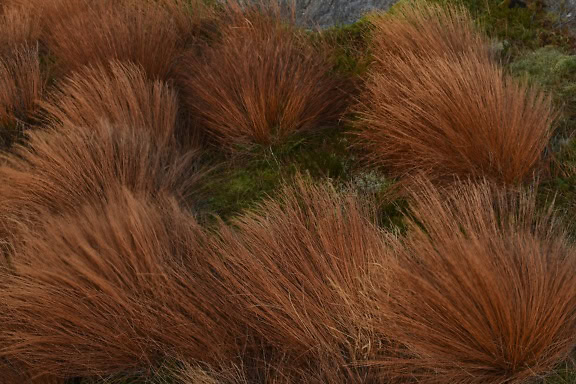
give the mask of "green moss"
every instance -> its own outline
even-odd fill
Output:
[[[313,33],[313,39],[317,42],[326,43],[333,51],[332,59],[335,71],[338,73],[350,76],[360,76],[365,73],[371,60],[370,54],[368,48],[369,37],[371,30],[371,24],[366,17],[352,24],[346,25],[335,26],[318,33]]]
[[[405,200],[391,200],[388,194],[395,181],[379,171],[366,171],[357,166],[357,153],[350,149],[346,131],[335,128],[321,132],[316,135],[301,135],[280,146],[254,149],[245,159],[228,161],[215,172],[215,176],[209,178],[204,187],[204,204],[200,208],[201,213],[205,211],[205,222],[209,224],[216,215],[227,221],[248,209],[254,208],[265,198],[273,198],[283,185],[290,184],[296,176],[304,174],[312,180],[319,181],[328,179],[345,189],[351,188],[361,195],[375,199],[378,205],[377,216],[381,227],[405,231],[404,215],[408,206]]]
[[[524,79],[530,83],[539,85],[551,93],[557,105],[561,107],[561,114],[558,121],[557,134],[553,142],[554,158],[552,165],[551,177],[543,182],[540,194],[543,205],[554,199],[559,210],[573,209],[573,205],[576,200],[576,139],[565,140],[562,138],[572,136],[576,131],[576,56],[570,55],[556,48],[548,47],[523,54],[517,58],[508,66],[511,74]],[[571,225],[570,231],[576,235],[576,225]]]
[[[567,54],[557,48],[551,47],[545,47],[535,51],[526,53],[518,57],[509,65],[509,69],[512,74],[526,79],[531,82],[538,84],[553,92],[554,96],[573,107],[572,112],[576,112],[576,56]]]
[[[542,87],[546,90],[551,93],[557,105],[561,107],[562,113],[558,122],[558,129],[560,134],[564,135],[568,135],[576,132],[576,56],[567,54],[557,48],[549,47],[545,47],[532,52],[528,52],[517,58],[509,65],[509,69],[512,74],[529,82]]]
[[[213,177],[205,186],[205,193],[207,197],[204,201],[205,205],[200,207],[202,211],[210,212],[223,218],[227,219],[248,208],[263,198],[272,194],[280,184],[282,180],[281,170],[275,165],[268,162],[268,159],[264,159],[257,162],[251,162],[246,164],[241,168],[236,168],[225,170],[218,176]]]
[[[215,171],[215,176],[211,177],[204,186],[205,195],[204,204],[199,208],[203,211],[221,216],[225,220],[256,204],[266,197],[271,196],[284,184],[289,182],[296,174],[305,173],[316,179],[327,178],[344,180],[349,178],[350,170],[353,160],[348,149],[347,137],[341,129],[335,128],[312,135],[302,135],[294,137],[284,144],[274,147],[255,147],[250,154],[241,159],[228,160]]]

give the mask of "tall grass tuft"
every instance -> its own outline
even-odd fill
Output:
[[[309,384],[332,384],[373,382],[362,376],[351,377],[338,375],[338,372],[328,365],[310,370],[298,370],[287,361],[264,354],[257,360],[241,360],[231,364],[227,362],[217,367],[204,365],[184,363],[180,365],[179,369],[171,374],[180,384],[249,384],[256,383],[279,384],[292,384],[296,383]]]
[[[172,8],[163,6],[163,2],[126,0],[117,1],[105,0],[90,1],[82,0],[60,0],[38,5],[36,0],[27,0],[40,7],[44,15],[44,38],[48,47],[66,69],[77,69],[87,64],[106,64],[112,60],[129,61],[141,66],[149,77],[164,79],[168,77],[174,61],[187,44],[189,37],[181,30],[187,26],[184,16],[189,14],[184,1],[164,1],[173,4]],[[175,12],[174,6],[180,11]]]
[[[291,21],[282,17],[281,11],[272,7],[254,7],[241,11],[229,5],[225,13],[225,20],[219,41],[208,47],[203,55],[199,55],[194,51],[183,58],[179,66],[182,89],[196,124],[205,129],[217,143],[229,149],[244,147],[254,144],[274,144],[297,132],[314,130],[339,119],[347,104],[344,84],[334,74],[330,74],[331,65],[326,53],[314,48],[296,29]]]
[[[347,194],[339,194],[330,186],[315,186],[299,178],[295,187],[286,187],[277,201],[269,200],[256,210],[233,221],[235,230],[220,227],[219,238],[214,248],[220,257],[211,259],[220,278],[213,283],[221,295],[233,298],[237,309],[229,315],[249,328],[274,350],[286,357],[280,365],[287,368],[284,374],[291,375],[301,369],[308,373],[308,379],[315,374],[320,375],[319,382],[356,382],[363,375],[354,368],[354,363],[362,361],[384,346],[374,342],[370,329],[361,326],[367,323],[361,320],[367,312],[365,295],[369,292],[369,267],[372,263],[385,262],[387,255],[384,238],[378,228],[368,220],[370,209],[364,206],[359,199]]]
[[[70,75],[51,96],[51,100],[43,104],[43,108],[51,125],[76,126],[89,127],[103,121],[107,121],[112,124],[147,130],[157,142],[168,142],[173,139],[177,122],[179,102],[177,94],[168,84],[159,80],[153,81],[148,79],[142,69],[138,66],[131,63],[111,62],[108,69],[101,65],[86,67]]]
[[[181,335],[180,344],[187,343],[188,352],[195,350],[195,355],[207,361],[212,352],[218,355],[230,327],[225,320],[212,315],[217,310],[207,306],[208,312],[202,311],[206,295],[195,293],[198,286],[201,292],[210,292],[209,288],[201,288],[205,279],[191,280],[181,285],[177,279],[180,268],[193,268],[198,275],[203,261],[201,231],[192,216],[181,209],[175,200],[164,195],[152,199],[141,193],[132,193],[125,189],[116,189],[107,194],[101,201],[91,202],[69,214],[58,216],[43,216],[41,225],[23,233],[23,241],[17,249],[12,275],[1,276],[9,280],[0,297],[0,316],[3,328],[0,334],[4,347],[1,354],[31,367],[35,373],[70,377],[79,376],[88,377],[118,374],[146,374],[164,362],[175,349],[165,341],[169,335]]]
[[[197,153],[192,151],[182,154],[175,146],[167,147],[157,143],[144,130],[122,126],[112,126],[104,123],[86,129],[73,126],[54,130],[30,132],[27,146],[14,147],[14,153],[5,157],[4,164],[0,165],[0,177],[3,181],[0,187],[0,230],[3,238],[16,230],[23,221],[34,221],[45,213],[60,214],[72,212],[87,203],[101,201],[109,189],[114,189],[119,185],[137,193],[157,194],[166,193],[173,195],[184,204],[188,204],[201,174],[197,159]],[[18,242],[13,237],[11,243]]]
[[[541,92],[516,82],[508,76],[492,56],[489,42],[486,37],[476,30],[472,18],[462,7],[425,4],[418,1],[399,6],[393,14],[373,18],[374,30],[371,46],[375,64],[371,69],[357,109],[358,116],[356,136],[359,146],[365,150],[367,160],[374,165],[386,167],[395,176],[423,173],[439,182],[460,178],[488,178],[497,183],[514,184],[530,178],[540,171],[541,161],[551,135],[553,122],[556,116],[549,97]]]
[[[557,364],[568,358],[576,345],[576,278],[574,272],[576,265],[576,251],[550,212],[540,212],[536,207],[535,194],[495,188],[486,182],[475,185],[469,182],[458,185],[448,190],[435,188],[428,182],[419,182],[413,197],[408,237],[390,243],[397,261],[384,267],[382,273],[388,281],[389,288],[383,296],[373,295],[375,311],[389,314],[374,324],[405,348],[402,358],[386,358],[382,364],[398,379],[409,377],[420,383],[430,384],[451,383],[529,383],[554,370]]]
[[[455,60],[448,58],[421,59],[415,55],[407,54],[407,58],[388,58],[387,66],[393,70],[386,72],[374,71],[367,82],[359,110],[358,128],[355,134],[359,144],[366,152],[366,159],[372,164],[385,167],[395,175],[423,173],[439,181],[446,181],[458,177],[487,178],[497,183],[514,184],[530,178],[541,169],[543,156],[552,133],[553,122],[556,115],[549,97],[536,89],[528,88],[508,77],[498,65],[467,55]]]

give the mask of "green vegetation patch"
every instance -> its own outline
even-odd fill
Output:
[[[288,182],[297,174],[304,173],[314,178],[328,178],[342,180],[347,180],[350,176],[353,158],[348,149],[348,138],[340,128],[332,128],[324,130],[312,135],[297,135],[284,144],[273,147],[256,147],[240,158],[227,159],[216,168],[212,177],[208,179],[204,186],[206,199],[200,209],[220,216],[225,220],[245,210],[254,206],[263,199],[274,194],[284,183]]]
[[[545,6],[542,0],[524,0],[520,1],[512,0],[432,0],[435,1],[456,3],[462,4],[468,8],[477,22],[485,29],[489,36],[508,42],[514,49],[519,50],[527,48],[534,49],[550,45],[569,49],[574,47],[574,39],[565,28],[561,28],[558,22],[558,16],[550,12]]]
[[[576,56],[567,54],[558,48],[552,47],[545,47],[532,52],[528,52],[517,58],[509,65],[509,69],[512,74],[525,80],[531,83],[542,87],[552,95],[556,103],[562,110],[562,114],[559,120],[559,129],[561,134],[573,134],[576,130]]]
[[[371,31],[371,24],[366,16],[355,23],[347,25],[341,25],[330,28],[318,33],[313,33],[313,39],[318,40],[325,43],[334,50],[332,57],[336,73],[352,76],[361,76],[367,72],[371,59],[368,44]]]

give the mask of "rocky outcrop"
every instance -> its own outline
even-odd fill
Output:
[[[385,10],[394,4],[398,0],[279,0],[285,3],[291,4],[295,3],[296,19],[299,24],[305,26],[312,28],[317,27],[324,28],[336,25],[349,24],[358,20],[366,13],[373,10]],[[576,0],[545,0],[550,10],[560,15],[560,23],[564,24],[571,27],[576,31]],[[239,0],[242,1],[262,1],[260,0]]]
[[[340,24],[347,24],[355,22],[367,12],[377,9],[387,9],[398,0],[295,0],[296,4],[297,18],[300,24],[311,26],[327,27]],[[561,16],[562,22],[576,30],[576,0],[547,0],[548,7]]]
[[[296,14],[298,22],[304,25],[310,26],[327,27],[340,24],[347,24],[355,22],[367,12],[377,9],[386,9],[396,2],[393,0],[296,0]]]

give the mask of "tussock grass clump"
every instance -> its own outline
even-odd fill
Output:
[[[574,274],[576,251],[554,217],[548,212],[537,212],[534,194],[497,189],[485,182],[476,185],[464,183],[449,190],[434,189],[429,182],[419,182],[419,192],[414,194],[408,236],[390,244],[398,262],[388,264],[382,273],[389,281],[386,297],[374,296],[374,307],[387,313],[389,321],[377,323],[392,339],[405,346],[408,357],[386,360],[386,366],[396,378],[411,377],[422,383],[525,383],[545,375],[568,357],[576,344],[576,278]]]
[[[182,90],[186,97],[188,106],[198,125],[206,129],[209,135],[219,144],[230,149],[253,144],[273,144],[296,132],[316,129],[338,119],[346,106],[346,96],[342,89],[343,84],[336,76],[329,74],[331,67],[328,54],[317,49],[298,32],[292,22],[283,19],[279,10],[263,8],[251,8],[242,12],[230,5],[227,10],[220,41],[207,48],[203,56],[193,52],[185,56],[179,66]]]
[[[167,78],[174,62],[186,45],[188,37],[182,31],[186,23],[182,18],[189,14],[185,8],[185,1],[174,2],[174,6],[180,4],[181,17],[172,9],[154,1],[142,1],[124,0],[120,1],[102,0],[91,2],[83,0],[60,0],[55,3],[39,7],[46,13],[44,20],[45,32],[44,37],[48,47],[67,69],[76,69],[87,64],[106,64],[112,60],[128,61],[141,65],[150,78]]]
[[[497,183],[514,184],[533,177],[542,165],[542,156],[552,134],[552,124],[556,115],[549,97],[536,89],[528,88],[505,75],[497,64],[484,62],[476,57],[468,55],[456,60],[445,58],[424,59],[410,53],[406,59],[389,57],[387,63],[393,75],[375,70],[370,76],[358,111],[359,119],[356,135],[359,144],[366,152],[366,159],[374,165],[387,167],[396,177],[408,174],[423,173],[437,181],[447,181],[457,177],[487,178]]]
[[[168,354],[176,351],[164,341],[177,333],[181,338],[179,344],[187,343],[188,352],[195,350],[195,355],[207,360],[213,351],[218,351],[230,326],[213,314],[217,309],[226,310],[211,302],[215,309],[202,313],[204,302],[209,296],[209,289],[203,289],[204,294],[197,294],[195,287],[203,284],[207,279],[189,280],[184,284],[177,279],[179,270],[192,267],[196,275],[200,275],[202,246],[200,230],[193,217],[181,210],[175,200],[164,196],[152,199],[142,194],[134,194],[118,188],[101,201],[90,203],[68,215],[43,217],[41,227],[23,233],[23,241],[14,261],[14,274],[5,277],[10,281],[0,295],[0,318],[3,325],[1,336],[5,347],[2,353],[33,368],[35,372],[67,377],[82,376],[86,377],[149,372],[163,362]]]
[[[349,382],[360,375],[351,364],[368,356],[382,346],[373,342],[370,330],[362,328],[363,321],[358,320],[368,311],[364,305],[369,282],[369,264],[385,259],[385,243],[381,231],[366,218],[369,210],[351,195],[339,194],[330,186],[314,186],[298,178],[295,187],[287,187],[278,195],[278,201],[270,200],[264,203],[256,210],[232,221],[236,232],[226,226],[219,229],[219,241],[214,244],[219,255],[213,267],[221,278],[213,284],[234,299],[237,310],[229,314],[250,328],[275,350],[285,354],[286,375],[294,374],[299,368],[321,371],[326,382],[337,382],[336,378]]]
[[[173,139],[178,116],[178,97],[176,91],[164,82],[159,80],[153,81],[148,79],[142,69],[138,65],[113,62],[107,68],[101,65],[86,67],[74,73],[62,82],[58,90],[52,94],[50,102],[44,103],[43,108],[47,114],[47,119],[54,125],[89,127],[104,120],[116,125],[122,125],[145,129],[153,136],[153,140],[161,142],[168,142]]]
[[[387,58],[392,57],[403,57],[407,54],[428,58],[469,55],[473,55],[482,60],[489,60],[491,56],[490,42],[486,35],[479,31],[467,9],[463,6],[455,5],[442,5],[424,1],[406,1],[393,7],[390,13],[376,14],[369,18],[373,27],[370,40],[373,57],[380,68],[388,69]]]
[[[143,130],[123,126],[117,127],[105,123],[88,129],[76,127],[63,127],[57,130],[30,132],[28,145],[15,147],[13,155],[9,155],[0,166],[0,177],[3,181],[0,187],[0,231],[5,235],[15,230],[22,221],[35,220],[46,212],[56,214],[73,212],[85,203],[101,201],[108,190],[120,185],[138,193],[157,194],[163,192],[173,195],[183,203],[187,203],[191,193],[195,188],[200,176],[196,153],[192,151],[183,154],[174,146],[166,147],[158,144]]]
[[[37,101],[41,98],[44,86],[43,77],[41,73],[38,51],[38,47],[30,47],[22,46],[10,53],[0,58],[0,125],[9,127],[13,127],[26,120],[28,114],[32,113],[36,106]]]
[[[486,37],[475,29],[473,20],[464,8],[415,2],[399,6],[393,14],[373,18],[374,29],[371,46],[376,63],[369,72],[367,82],[357,110],[359,117],[357,135],[358,143],[366,152],[366,159],[374,165],[386,167],[395,176],[422,173],[437,181],[447,181],[455,178],[487,178],[498,183],[514,184],[534,176],[542,164],[542,157],[552,132],[552,124],[556,116],[549,97],[537,90],[516,82],[504,73],[503,69],[491,58],[490,45]]]

